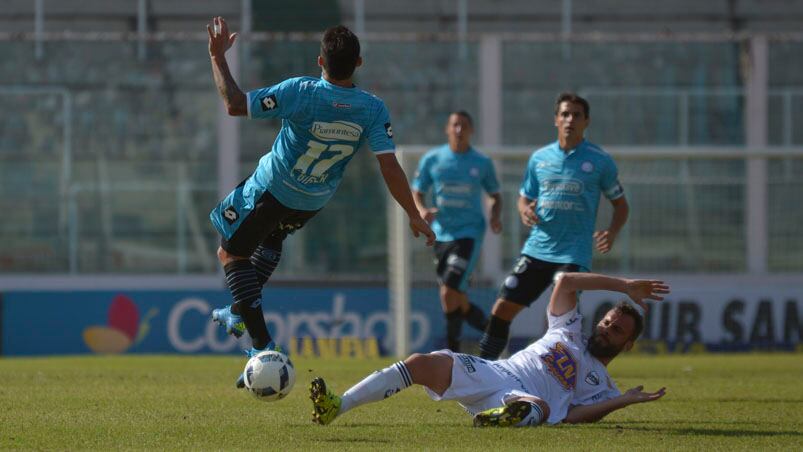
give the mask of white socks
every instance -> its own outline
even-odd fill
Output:
[[[368,403],[379,401],[389,397],[398,392],[412,385],[412,378],[404,362],[400,361],[384,369],[375,372],[368,376],[345,392],[341,398],[341,407],[338,414],[342,414],[355,407]]]

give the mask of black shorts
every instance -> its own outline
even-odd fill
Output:
[[[544,261],[522,254],[517,261],[512,271],[506,278],[500,288],[498,298],[513,302],[523,306],[530,306],[553,282],[555,274],[559,272],[574,272],[581,271],[581,267],[575,264],[553,263]]]
[[[261,244],[271,249],[281,250],[281,243],[287,236],[304,226],[308,220],[317,214],[321,210],[311,211],[305,211],[292,209],[283,205],[266,190],[254,205],[254,207],[228,240],[224,237],[221,238],[221,247],[229,253],[236,256],[245,257],[251,256],[255,249]]]
[[[465,292],[467,288],[470,275],[472,271],[479,251],[475,240],[471,238],[462,238],[448,242],[435,242],[433,249],[435,256],[436,271],[439,284],[444,285],[460,292]]]

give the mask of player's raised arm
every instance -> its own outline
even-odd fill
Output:
[[[661,388],[657,391],[653,393],[643,392],[643,386],[639,386],[629,390],[620,396],[591,405],[584,405],[574,406],[570,408],[566,417],[562,422],[569,423],[588,423],[597,422],[612,412],[633,404],[655,401],[663,397],[666,392],[666,388]]]
[[[614,277],[598,274],[577,272],[573,273],[568,272],[557,275],[554,288],[548,308],[551,315],[560,316],[575,308],[578,300],[577,292],[585,290],[605,290],[625,293],[636,303],[646,310],[648,308],[644,300],[646,299],[658,301],[664,300],[661,295],[669,293],[669,286],[658,280],[633,280]]]
[[[246,97],[233,78],[225,58],[225,53],[235,42],[238,33],[230,34],[228,27],[224,19],[220,16],[213,18],[212,24],[206,25],[209,36],[209,50],[214,80],[217,88],[229,114],[233,116],[247,116],[247,101]]]
[[[415,237],[424,234],[428,246],[434,245],[435,235],[427,223],[420,215],[417,207],[410,190],[406,176],[398,161],[393,153],[385,153],[376,155],[380,166],[380,170],[386,184],[391,194],[397,202],[405,211],[409,218],[409,225]]]

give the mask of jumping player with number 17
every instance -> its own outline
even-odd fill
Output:
[[[262,351],[276,349],[264,320],[262,308],[262,287],[274,271],[281,257],[283,240],[298,229],[323,208],[336,191],[347,165],[366,139],[378,161],[383,178],[391,194],[408,215],[410,228],[415,236],[424,235],[431,246],[435,238],[429,226],[419,215],[405,175],[394,154],[395,147],[389,114],[381,99],[356,87],[352,81],[354,70],[362,64],[359,39],[343,25],[330,28],[323,33],[318,64],[322,69],[322,77],[294,77],[272,86],[243,93],[231,75],[224,54],[235,42],[237,33],[230,34],[224,18],[216,17],[208,27],[210,56],[215,84],[230,115],[261,119],[282,118],[282,127],[270,151],[261,158],[255,171],[229,194],[210,214],[211,221],[222,237],[218,253],[234,301],[231,305],[213,311],[212,318],[226,328],[227,332],[239,337],[247,330],[252,340],[252,349],[246,353],[251,357]]]

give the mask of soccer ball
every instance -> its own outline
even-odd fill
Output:
[[[253,396],[259,400],[268,402],[282,399],[291,391],[295,382],[295,371],[292,363],[288,357],[282,353],[275,351],[264,351],[249,359],[243,372],[244,382],[247,389]]]

